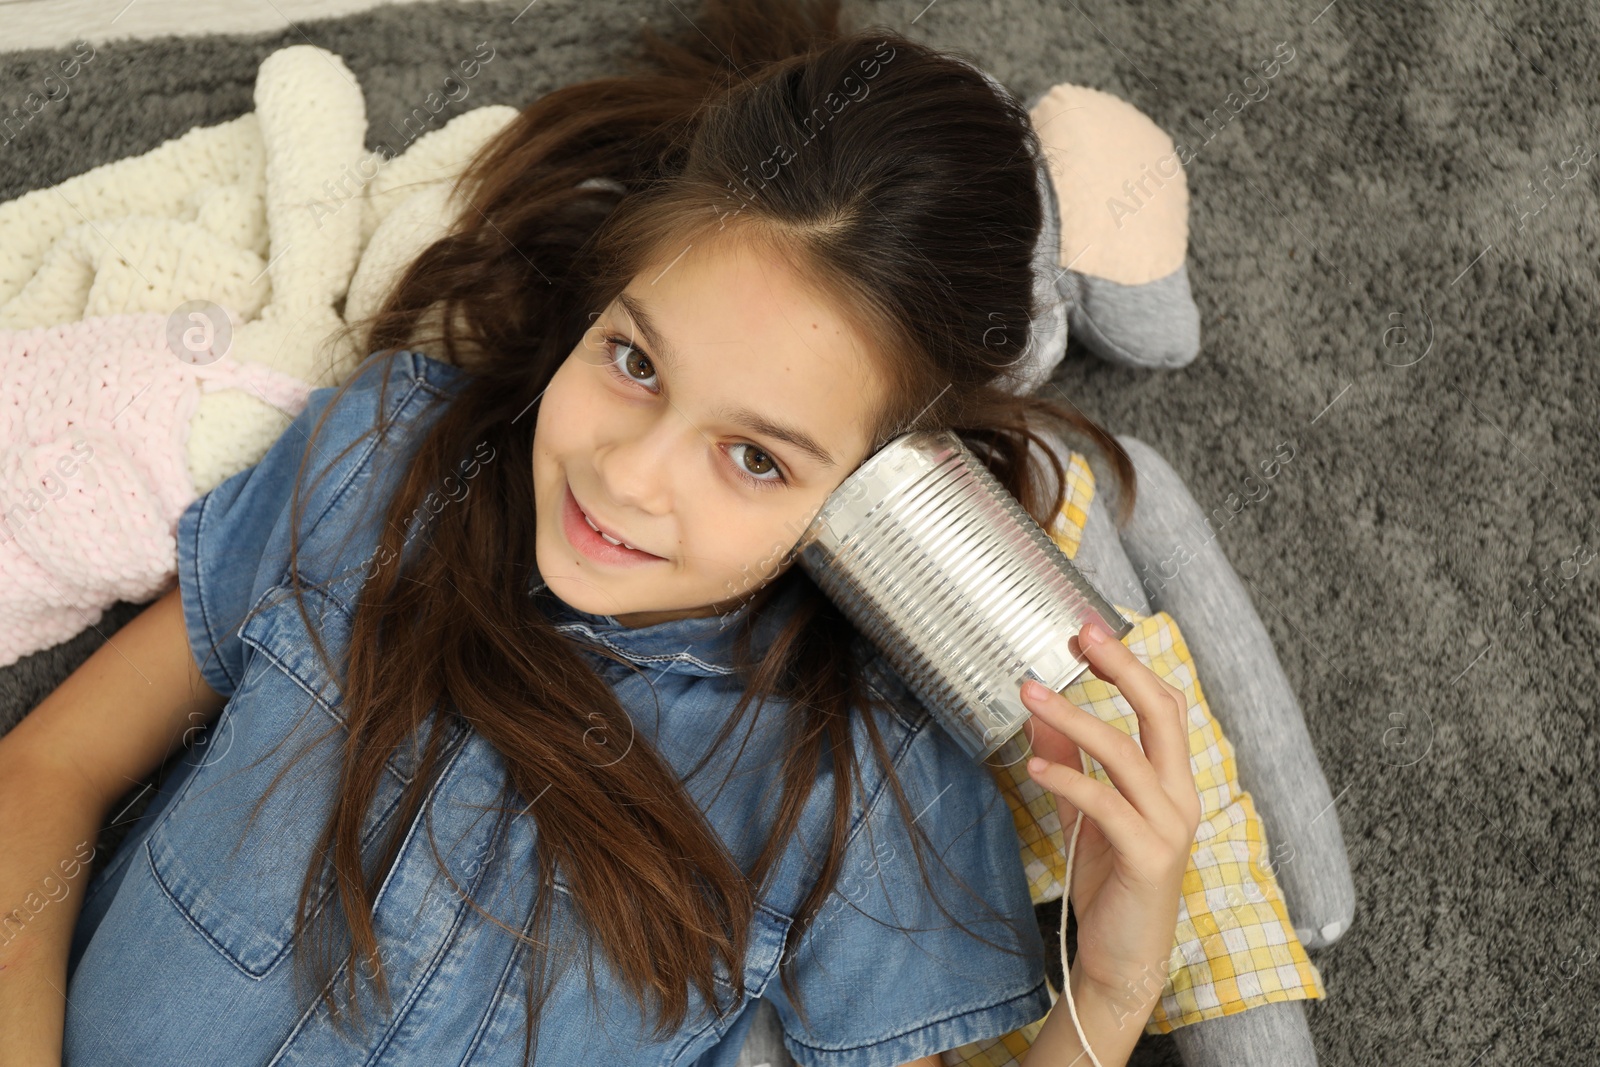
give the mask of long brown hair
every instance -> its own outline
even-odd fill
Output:
[[[549,909],[550,871],[562,868],[577,911],[644,1014],[654,998],[660,1037],[684,1024],[691,985],[716,1006],[713,959],[723,960],[741,998],[748,928],[826,759],[835,767],[832,838],[785,942],[781,983],[797,999],[788,963],[838,877],[861,772],[851,740],[851,716],[860,713],[927,878],[923,841],[873,715],[858,640],[846,619],[797,566],[756,591],[736,636],[741,699],[711,746],[719,747],[750,708],[777,696],[788,701],[780,806],[771,836],[752,869],[742,871],[665,759],[639,738],[626,759],[598,765],[588,747],[595,714],[622,724],[627,716],[613,691],[526,594],[535,572],[532,465],[519,461],[483,464],[471,493],[433,518],[422,551],[403,550],[409,518],[480,441],[512,457],[530,457],[539,398],[590,322],[657,255],[727,226],[782,250],[878,344],[892,402],[879,414],[871,450],[914,428],[954,429],[1042,526],[1052,522],[1065,492],[1065,471],[1038,431],[1046,421],[1102,450],[1123,489],[1119,526],[1132,511],[1134,467],[1114,438],[1071,405],[1010,391],[1035,310],[1032,254],[1043,220],[1035,178],[1041,150],[1025,109],[987,83],[971,61],[880,30],[845,32],[836,0],[807,3],[709,0],[674,41],[645,29],[630,73],[572,84],[535,100],[476,154],[456,184],[461,216],[403,272],[374,316],[346,328],[372,364],[412,347],[467,371],[467,382],[423,435],[387,507],[377,566],[356,604],[341,685],[345,726],[336,798],[301,887],[296,968],[339,1020],[332,945],[347,938],[347,991],[357,1023],[356,974],[365,967],[387,1012],[389,995],[371,921],[376,893],[437,774],[437,746],[425,749],[374,871],[362,865],[361,831],[387,756],[437,713],[460,717],[498,752],[508,774],[502,818],[536,796],[540,877],[529,935],[478,910],[520,941],[530,964],[524,1056],[531,1061],[548,985],[534,1004],[532,972]],[[798,583],[803,597],[763,656],[751,658],[750,633],[772,600]],[[331,866],[343,922],[312,906],[326,864]],[[292,503],[291,561],[297,552],[303,462]],[[302,605],[319,656],[330,658]],[[305,587],[291,562],[296,601]]]

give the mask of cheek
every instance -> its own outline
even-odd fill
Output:
[[[725,511],[719,515],[701,515],[694,528],[700,532],[700,539],[685,547],[698,562],[699,575],[706,584],[706,598],[716,601],[733,600],[753,593],[776,576],[791,541],[782,540],[780,528],[769,520],[759,521],[753,513],[731,514]]]
[[[548,458],[581,449],[591,436],[585,429],[593,430],[602,416],[601,404],[586,379],[584,366],[574,357],[569,357],[552,378],[539,402],[534,437],[535,454]]]
[[[726,568],[740,579],[751,582],[766,580],[776,576],[780,569],[791,562],[790,553],[810,517],[805,515],[778,515],[752,509],[742,516],[725,518],[710,535],[718,539],[720,550],[714,557],[726,561]]]

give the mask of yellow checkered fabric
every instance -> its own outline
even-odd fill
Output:
[[[1184,880],[1167,982],[1145,1028],[1147,1033],[1168,1033],[1180,1026],[1232,1014],[1270,1001],[1325,998],[1324,982],[1294,932],[1273,873],[1259,862],[1268,847],[1251,796],[1240,787],[1233,751],[1205,701],[1190,653],[1174,620],[1164,611],[1147,617],[1118,604],[1116,608],[1135,625],[1122,642],[1156,673],[1188,696],[1191,762],[1202,807],[1202,818]],[[1034,903],[1060,899],[1065,881],[1066,842],[1054,795],[1033,781],[1025,769],[1024,740],[1020,735],[988,760],[1012,811]],[[1095,479],[1085,459],[1075,451],[1069,458],[1067,498],[1049,532],[1069,558],[1076,557]],[[943,1052],[945,1067],[1004,1067],[1018,1064],[1045,1021],[1040,1020],[1001,1036]],[[1138,735],[1137,715],[1115,689],[1086,672],[1063,692],[1069,701],[1134,736]],[[1086,753],[1092,775],[1108,785],[1112,782],[1099,763]]]

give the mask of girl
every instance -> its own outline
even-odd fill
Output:
[[[1050,1011],[1043,952],[1008,810],[988,769],[967,758],[794,562],[789,551],[830,492],[882,445],[912,428],[954,427],[1041,524],[1055,513],[1063,491],[1028,460],[1042,418],[1086,432],[1131,472],[1115,439],[1068,407],[1010,392],[1034,307],[1038,148],[1025,112],[968,64],[892,34],[843,34],[832,1],[810,8],[713,2],[680,46],[647,35],[655,69],[563,88],[533,103],[462,175],[460,224],[410,265],[361,337],[371,355],[339,389],[321,389],[261,461],[192,503],[177,523],[178,586],[125,627],[0,744],[5,900],[21,899],[59,866],[68,892],[18,925],[0,957],[4,1063],[125,1063],[664,1064],[729,1062],[729,1035],[761,997],[773,1005],[802,1064],[938,1064],[940,1052],[1050,1016],[1027,1058],[1032,1066],[1125,1062],[1160,991],[1132,1004],[1121,991],[1166,963],[1199,812],[1179,694],[1116,642],[1083,635],[1082,655],[1138,711],[1144,748],[1053,694],[1025,689],[1040,780],[1057,794],[1063,820],[1087,817],[1072,880],[1080,948],[1069,983],[1077,1015]],[[114,859],[81,894],[61,859],[104,822],[110,800],[188,741],[184,757]],[[1080,747],[1106,766],[1115,791],[1079,773]]]

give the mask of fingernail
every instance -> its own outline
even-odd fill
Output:
[[[1099,645],[1105,640],[1107,633],[1099,624],[1093,621],[1089,621],[1084,625],[1079,634],[1080,644]]]
[[[1044,699],[1049,690],[1036,680],[1030,679],[1025,681],[1022,688],[1025,695],[1035,700]]]
[[[1028,770],[1032,773],[1038,773],[1043,771],[1047,765],[1044,759],[1035,757],[1030,759],[1028,763]]]

